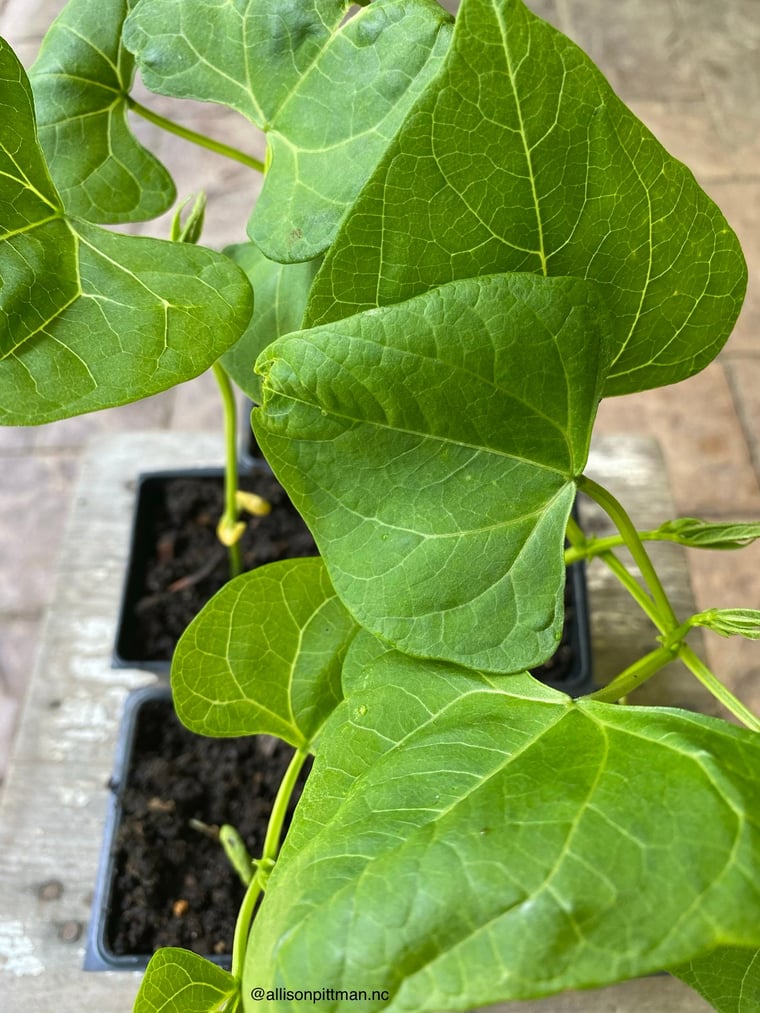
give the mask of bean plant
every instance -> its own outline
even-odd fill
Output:
[[[600,399],[677,383],[706,367],[728,339],[745,293],[746,269],[737,239],[718,208],[622,102],[579,48],[517,0],[463,0],[456,16],[427,0],[71,0],[51,27],[28,77],[7,43],[0,50],[0,343],[0,421],[27,426],[137,400],[216,367],[253,399],[252,427],[268,461],[314,534],[321,555],[267,565],[230,581],[190,624],[175,653],[171,677],[176,710],[188,728],[208,736],[274,734],[295,748],[260,855],[253,856],[228,971],[183,949],[158,950],[135,999],[137,1013],[304,1009],[297,990],[322,989],[320,1009],[458,1010],[604,985],[668,969],[699,991],[720,1011],[756,1010],[760,986],[760,722],[694,651],[692,630],[760,638],[760,612],[745,608],[677,614],[650,559],[646,542],[662,539],[701,549],[737,549],[760,535],[760,524],[718,525],[681,517],[640,533],[614,495],[584,473]],[[135,115],[265,173],[244,243],[218,253],[197,243],[134,237],[103,227],[156,218],[176,201],[171,175],[131,133]],[[596,691],[574,701],[528,674],[552,655],[561,633],[566,564],[595,557],[612,570],[652,623],[652,650]],[[227,105],[266,136],[266,164],[228,144],[192,133],[138,101],[131,92],[137,70],[149,92]],[[736,721],[625,703],[628,693],[678,660],[724,704]],[[580,490],[607,512],[618,533],[602,539],[584,534],[570,511]],[[288,836],[282,841],[285,807],[304,762],[316,757]]]

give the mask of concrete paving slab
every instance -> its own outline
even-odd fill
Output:
[[[712,115],[705,98],[691,101],[666,100],[658,101],[647,98],[629,101],[630,108],[648,127],[670,153],[690,167],[699,183],[714,200],[720,202],[719,192],[713,185],[718,182],[752,181],[756,176],[755,167],[760,171],[760,128],[753,131],[746,143],[727,145],[718,134],[712,122]],[[736,222],[742,222],[741,213]]]
[[[79,468],[79,458],[70,452],[46,456],[15,456],[2,459],[3,493],[0,497],[0,557],[4,577],[0,584],[0,613],[28,614],[43,609],[53,598],[51,574],[63,534],[72,493]]]
[[[738,355],[724,360],[729,380],[737,407],[738,416],[743,427],[756,473],[760,476],[760,354],[754,357]]]
[[[747,293],[740,317],[726,348],[727,354],[742,353],[760,355],[760,175],[751,180],[715,181],[709,185],[710,193],[739,237],[748,266],[749,275]],[[753,164],[760,172],[760,159]],[[760,140],[760,124],[756,135]],[[760,19],[760,5],[757,14]]]
[[[170,429],[192,432],[205,430],[222,432],[223,422],[223,406],[218,385],[212,372],[208,371],[201,376],[187,383],[179,385],[175,390],[175,398],[170,423]],[[240,417],[239,409],[236,417]]]
[[[174,409],[175,391],[167,391],[138,402],[70,418],[39,426],[19,427],[0,426],[0,455],[11,451],[20,452],[63,450],[79,451],[91,439],[99,433],[161,428],[167,425]]]
[[[760,485],[743,429],[736,413],[731,390],[721,361],[716,361],[699,374],[678,385],[602,401],[595,430],[601,433],[648,433],[660,441],[666,462],[674,500],[679,513],[688,516],[714,515],[727,516],[736,513],[754,513],[760,516]]]
[[[712,113],[713,124],[718,135],[730,146],[753,143],[757,138],[760,103],[760,17],[756,0],[733,0],[717,3],[712,0],[675,0],[683,24],[688,30],[693,63]],[[650,14],[652,6],[647,0],[643,0]]]
[[[684,100],[701,99],[703,94],[691,37],[672,0],[618,0],[612,9],[598,0],[561,0],[561,9],[564,16],[561,27],[578,43],[602,70],[617,94],[626,102],[639,99]]]
[[[17,42],[39,43],[51,23],[65,5],[66,0],[6,0],[0,8],[0,30],[5,38],[12,41],[15,50]]]
[[[41,618],[39,614],[32,613],[24,616],[12,615],[0,615],[0,692],[12,697],[19,702],[22,701],[33,669],[39,641]]]
[[[0,690],[0,784],[4,779],[13,745],[19,707],[19,700],[14,696]]]

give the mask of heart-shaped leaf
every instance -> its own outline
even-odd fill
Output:
[[[621,394],[676,382],[700,370],[715,356],[732,329],[746,286],[746,270],[738,242],[721,214],[682,164],[670,157],[638,119],[617,98],[593,63],[562,34],[530,13],[520,0],[463,0],[443,72],[412,111],[343,224],[314,288],[307,321],[319,323],[404,299],[449,280],[510,270],[587,278],[599,284],[614,317],[614,364],[605,383],[605,395]]]
[[[721,947],[705,955],[696,958],[686,965],[670,969],[672,973],[689,985],[702,995],[718,1013],[755,1013],[760,1002],[760,950],[734,947]]]
[[[236,1013],[240,1008],[240,987],[238,982],[231,974],[210,961],[193,952],[175,947],[165,947],[157,951],[149,961],[136,998],[133,1013]]]
[[[252,413],[255,433],[267,457],[312,530],[340,596],[362,625],[408,652],[501,672],[515,672],[538,665],[554,652],[562,626],[563,540],[577,477],[583,470],[606,367],[605,326],[592,286],[574,279],[547,279],[525,273],[454,282],[409,301],[279,339],[261,358],[263,406]]]
[[[266,733],[278,736],[297,748],[310,747],[326,719],[342,698],[340,675],[345,652],[357,628],[332,588],[321,558],[305,558],[279,562],[260,567],[229,582],[207,604],[183,634],[173,655],[171,680],[175,708],[181,720],[189,729],[203,735],[232,736]]]
[[[250,319],[252,296],[245,274],[227,258],[204,248],[118,234],[66,217],[35,136],[31,91],[22,67],[8,45],[0,41],[0,343],[1,373],[0,422],[12,425],[36,424],[140,399],[200,374],[238,339]]]
[[[319,265],[319,260],[295,264],[283,264],[268,260],[252,242],[229,247],[224,252],[244,270],[255,293],[254,312],[249,326],[239,341],[223,355],[222,363],[235,382],[254,403],[261,403],[261,380],[254,372],[254,364],[259,354],[278,337],[300,328],[310,287]]]
[[[166,169],[136,140],[127,122],[127,98],[134,76],[134,59],[121,44],[121,31],[131,0],[70,0],[45,35],[38,58],[29,72],[35,99],[40,144],[46,156],[66,212],[91,222],[122,223],[153,218],[167,210],[175,200],[175,187]]]
[[[416,98],[438,70],[451,34],[451,15],[427,0],[377,0],[347,20],[348,0],[302,0],[283,5],[282,0],[243,0],[234,4],[212,0],[142,0],[125,23],[124,42],[135,54],[146,86],[159,93],[223,103],[237,110],[268,134],[270,163],[249,229],[251,237],[270,259],[286,262],[312,260],[329,245],[347,206],[352,202]]]
[[[414,1011],[463,1009],[605,984],[659,970],[724,941],[754,947],[760,940],[760,739],[752,733],[709,718],[683,712],[571,701],[526,677],[492,678],[384,651],[359,678],[322,733],[318,757],[249,940],[243,988],[295,987],[311,979],[330,987],[387,990],[390,998],[364,1004],[365,1010]],[[350,1002],[337,1000],[332,1009],[349,1011]],[[273,1001],[272,1010],[290,1009],[285,1001]],[[357,641],[363,664],[367,647]]]

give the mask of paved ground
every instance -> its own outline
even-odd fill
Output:
[[[760,0],[616,0],[529,0],[529,5],[580,43],[604,70],[618,92],[673,153],[687,163],[724,212],[742,240],[751,271],[749,295],[734,336],[716,362],[698,376],[677,387],[604,402],[597,427],[603,433],[655,434],[662,442],[678,512],[708,518],[760,518],[760,70]],[[213,382],[205,378],[135,405],[33,429],[0,429],[0,778],[11,746],[16,715],[32,665],[39,625],[50,598],[50,581],[84,445],[94,433],[142,428],[189,430],[215,429],[220,420]],[[180,194],[206,189],[210,198],[206,242],[217,246],[244,239],[244,224],[237,209],[241,193],[255,195],[257,180],[244,167],[219,161],[141,122],[140,136],[173,170]],[[736,554],[691,554],[690,566],[699,607],[740,605],[760,607],[760,545]],[[27,67],[34,57],[42,34],[63,0],[0,0],[0,33],[13,44]],[[715,640],[708,644],[712,664],[747,699],[760,700],[760,645]],[[178,105],[151,97],[151,105],[198,129],[224,137],[230,127],[235,133],[234,143],[256,155],[262,153],[245,122],[209,107]],[[165,219],[143,229],[165,235]]]

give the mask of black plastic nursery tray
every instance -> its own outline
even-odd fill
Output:
[[[234,928],[244,889],[217,841],[189,821],[197,820],[209,828],[229,823],[237,828],[253,855],[260,854],[275,795],[293,752],[287,744],[268,736],[218,739],[195,735],[183,727],[175,716],[168,687],[151,687],[131,693],[125,706],[110,789],[106,825],[86,949],[84,970],[138,970],[144,968],[153,952],[161,946],[180,946],[197,952],[228,968]]]
[[[152,473],[139,476],[129,558],[118,621],[113,664],[118,667],[137,667],[157,672],[168,671],[174,647],[185,628],[208,600],[230,577],[228,552],[217,538],[216,527],[223,510],[224,485],[223,472],[218,469]],[[281,559],[318,554],[314,540],[283,489],[268,468],[261,467],[240,476],[239,485],[243,490],[257,493],[272,504],[271,514],[261,517],[249,517],[240,544],[244,570]]]
[[[581,561],[568,567],[567,572],[564,599],[564,620],[561,640],[556,652],[543,665],[531,671],[533,675],[546,685],[576,697],[592,692],[595,688],[592,669],[590,628],[585,567]]]

